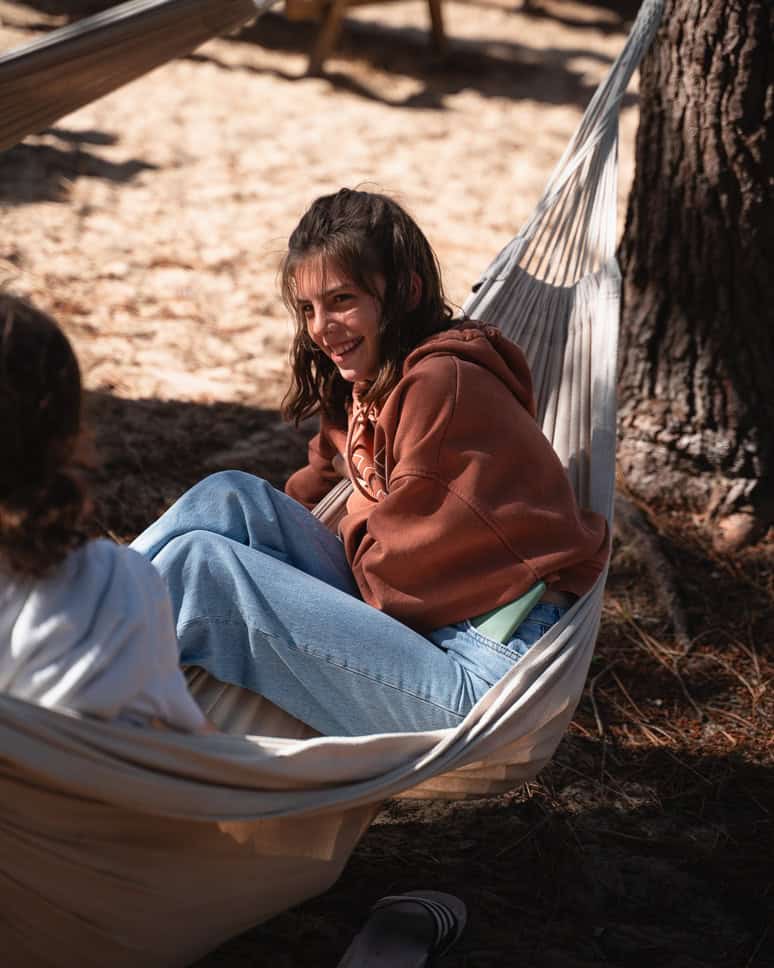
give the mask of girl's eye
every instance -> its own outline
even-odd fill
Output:
[[[342,292],[335,294],[334,301],[338,304],[344,303],[348,301],[353,298],[352,293]]]
[[[301,308],[301,312],[303,316],[308,318],[312,315],[313,311],[313,307],[309,304],[302,304]]]

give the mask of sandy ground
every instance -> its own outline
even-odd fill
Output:
[[[18,180],[5,168],[0,200],[6,203],[0,255],[15,284],[64,319],[79,349],[88,388],[121,396],[278,406],[287,378],[288,323],[277,295],[276,266],[287,236],[312,198],[342,186],[368,185],[397,195],[417,217],[440,256],[450,297],[461,304],[480,271],[526,220],[579,120],[584,105],[622,45],[621,17],[594,5],[547,2],[528,14],[501,0],[445,3],[445,17],[453,53],[440,65],[428,49],[428,10],[422,2],[401,2],[361,8],[346,29],[324,79],[303,78],[312,27],[271,15],[238,39],[220,39],[62,120],[53,130],[18,149]],[[623,111],[621,207],[629,184],[636,109],[633,97]],[[4,28],[0,40],[4,47],[30,39],[30,33]]]
[[[305,435],[283,428],[277,411],[288,379],[289,326],[277,295],[276,268],[285,240],[306,206],[318,194],[363,183],[398,195],[425,228],[441,259],[450,297],[460,305],[478,274],[528,217],[597,84],[622,46],[634,2],[447,0],[444,9],[451,50],[443,62],[429,52],[427,7],[416,0],[360,8],[350,19],[323,79],[303,76],[314,27],[271,15],[236,38],[220,39],[79,111],[0,157],[0,276],[58,316],[78,348],[100,453],[95,531],[130,539],[185,488],[212,469],[240,466],[280,483],[304,459]],[[692,621],[702,630],[693,653],[678,667],[670,625],[631,549],[617,546],[600,642],[590,685],[569,735],[538,784],[482,804],[388,804],[331,892],[225,946],[201,963],[208,968],[261,964],[305,968],[335,964],[374,900],[385,893],[425,886],[459,893],[468,903],[471,918],[463,940],[444,962],[451,968],[624,966],[757,968],[774,963],[770,862],[772,801],[769,666],[755,648],[770,632],[773,567],[768,559],[709,560],[705,548],[681,534],[674,546]],[[0,49],[35,39],[58,18],[1,0]],[[624,102],[621,120],[621,226],[630,178],[637,109],[634,89]]]

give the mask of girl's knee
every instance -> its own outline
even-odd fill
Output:
[[[208,531],[194,530],[175,537],[166,543],[152,560],[154,565],[168,580],[174,573],[187,580],[196,574],[203,566],[209,568],[227,551],[228,539]]]
[[[243,471],[235,470],[223,470],[212,474],[201,480],[181,499],[187,508],[194,507],[198,516],[195,523],[205,528],[212,525],[214,520],[219,520],[218,509],[231,516],[235,522],[248,517],[257,509],[266,509],[274,506],[277,491],[264,479]],[[211,518],[201,518],[202,509],[206,509]]]
[[[204,478],[193,487],[197,489],[213,490],[222,493],[235,492],[239,493],[249,491],[253,493],[264,490],[270,487],[264,479],[243,471],[230,469],[216,472]]]

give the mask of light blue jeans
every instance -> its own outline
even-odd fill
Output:
[[[133,542],[133,547],[150,559],[166,580],[172,600],[183,665],[199,665],[220,680],[254,690],[325,735],[345,735],[417,731],[457,725],[477,701],[565,611],[558,606],[538,604],[506,645],[487,638],[466,622],[438,629],[427,638],[362,601],[348,565],[341,541],[299,504],[261,479],[241,472],[226,470],[199,482]]]

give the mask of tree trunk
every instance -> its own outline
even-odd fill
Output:
[[[705,510],[718,536],[737,546],[760,535],[772,520],[774,499],[774,9],[770,0],[667,0],[663,25],[641,69],[641,114],[637,142],[636,173],[620,255],[624,277],[620,397],[620,468],[629,489],[651,505]]]

